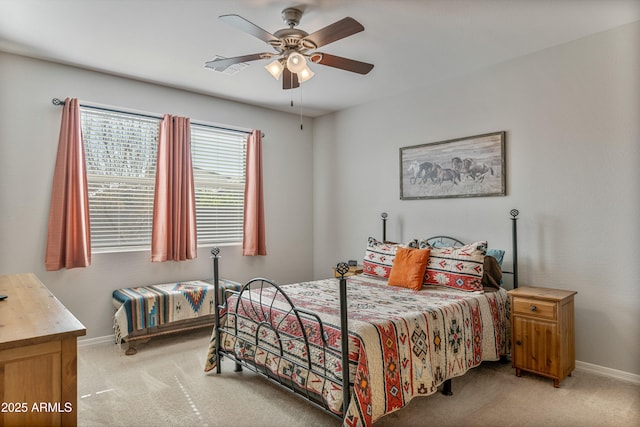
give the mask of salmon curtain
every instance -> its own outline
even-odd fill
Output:
[[[244,203],[244,225],[243,248],[243,255],[248,256],[266,255],[265,223],[264,216],[264,193],[262,175],[262,133],[258,130],[253,130],[247,139],[246,172]]]
[[[152,231],[152,262],[159,262],[171,260],[180,261],[197,258],[196,218],[195,197],[191,152],[190,125],[190,118],[176,117],[166,114],[161,122],[158,146],[157,164]]]
[[[77,98],[67,98],[64,104],[61,123],[50,205],[45,261],[46,271],[55,271],[65,268],[88,267],[91,263],[91,246],[87,179],[84,148],[82,137],[79,104]]]

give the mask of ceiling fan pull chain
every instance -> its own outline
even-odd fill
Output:
[[[301,132],[303,130],[302,113],[302,84],[299,88],[300,94],[300,100],[299,104],[300,110],[300,128]]]

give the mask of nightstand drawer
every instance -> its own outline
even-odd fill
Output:
[[[543,319],[556,320],[556,303],[545,301],[532,299],[518,298],[513,298],[513,310],[514,314],[518,314],[537,317]]]

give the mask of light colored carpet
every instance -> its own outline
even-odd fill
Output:
[[[300,398],[278,388],[251,372],[234,373],[232,362],[224,361],[222,375],[203,373],[210,331],[202,330],[185,334],[154,339],[138,346],[139,352],[133,356],[126,356],[112,343],[78,348],[78,421],[80,426],[216,426],[233,427],[256,426],[340,426],[340,421],[311,406]],[[640,426],[640,386],[579,371],[563,381],[559,389],[554,388],[551,380],[525,374],[519,379],[509,364],[485,363],[453,381],[453,396],[447,397],[440,394],[413,399],[408,406],[379,420],[375,427],[397,426]]]

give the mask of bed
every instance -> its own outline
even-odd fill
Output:
[[[440,389],[446,394],[451,394],[451,380],[486,361],[506,360],[510,350],[509,300],[499,274],[488,281],[484,280],[488,250],[486,242],[463,243],[443,236],[415,241],[402,245],[387,242],[369,238],[364,259],[364,274],[344,278],[349,268],[345,262],[335,268],[343,277],[280,286],[265,278],[251,279],[238,291],[225,291],[225,301],[216,301],[215,322],[204,371],[220,373],[220,361],[224,356],[235,362],[237,371],[245,367],[305,398],[312,404],[334,415],[349,426],[369,426],[384,415],[400,409],[416,396],[433,394]],[[516,257],[515,223],[517,216],[512,212],[514,244],[514,272]],[[213,248],[215,284],[219,249]],[[408,268],[408,273],[399,267],[424,263],[426,267]]]

